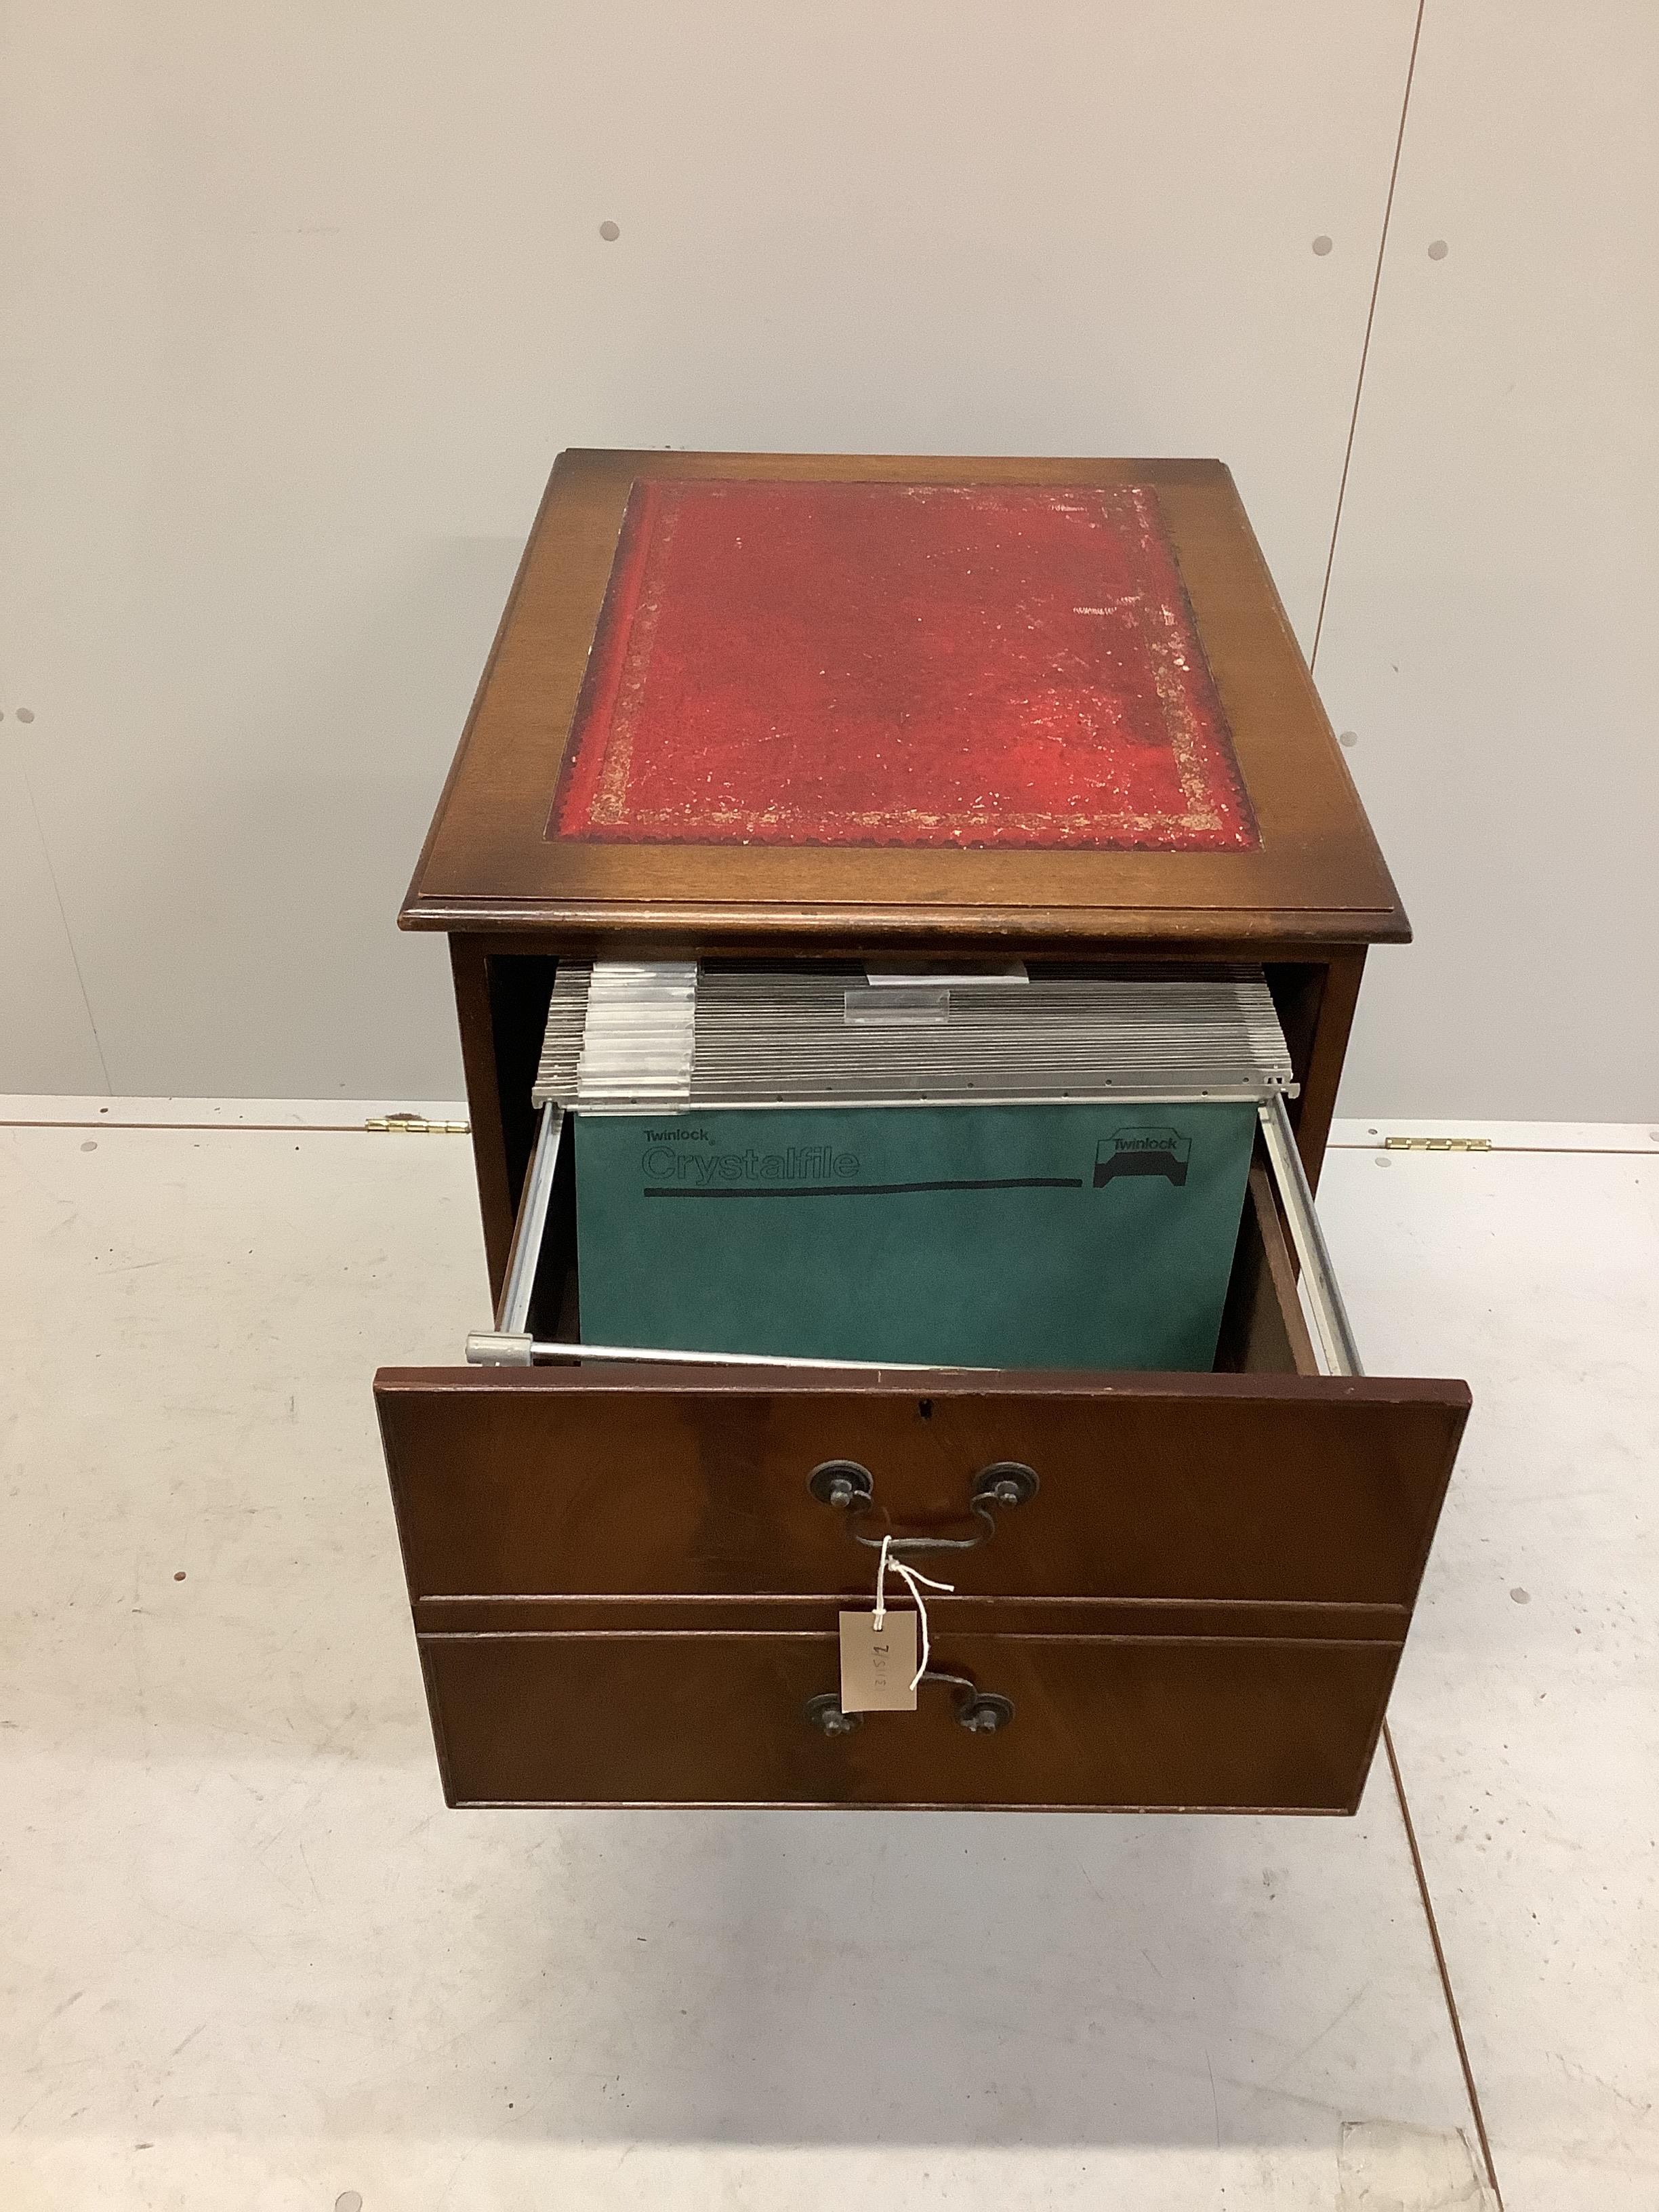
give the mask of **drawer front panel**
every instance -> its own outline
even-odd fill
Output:
[[[996,1510],[988,1541],[921,1560],[968,1596],[1194,1598],[1410,1606],[1468,1406],[1462,1383],[1214,1375],[1158,1379],[920,1378],[913,1388],[782,1385],[596,1378],[580,1370],[391,1370],[375,1386],[412,1597],[853,1595],[871,1588],[874,1554],[852,1534],[984,1535],[969,1505],[978,1474],[997,1462],[1023,1462],[1039,1480],[1030,1502]],[[808,1489],[813,1469],[835,1460],[868,1470],[872,1504],[854,1520]]]
[[[963,1726],[969,1692],[924,1682],[915,1713],[866,1715],[852,1732],[830,1735],[810,1717],[811,1701],[836,1691],[838,1647],[834,1633],[666,1634],[427,1636],[421,1643],[447,1791],[452,1803],[623,1803],[1352,1811],[1358,1802],[1399,1653],[1395,1644],[952,1635],[939,1638],[933,1663],[1009,1702],[1012,1715],[992,1732]]]

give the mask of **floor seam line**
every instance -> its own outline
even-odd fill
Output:
[[[1391,1729],[1385,1717],[1382,1736],[1452,2033],[1488,2182],[1499,2212],[1504,2212],[1504,2200],[1496,2170],[1482,2107],[1474,2077],[1426,1875],[1409,1808]]]
[[[35,1129],[94,1129],[112,1132],[179,1132],[201,1133],[347,1133],[359,1135],[385,1133],[365,1129],[363,1122],[337,1123],[289,1122],[277,1124],[125,1121],[106,1118],[0,1118],[0,1128]],[[1584,1157],[1659,1159],[1659,1151],[1632,1146],[1521,1146],[1492,1144],[1486,1155],[1432,1155],[1436,1157],[1477,1158],[1505,1155],[1571,1158]],[[1376,1152],[1382,1148],[1380,1141],[1334,1139],[1328,1144],[1328,1152]],[[418,1133],[461,1134],[465,1132],[422,1132]]]
[[[273,1133],[301,1135],[314,1133],[347,1133],[362,1136],[387,1133],[367,1129],[362,1121],[344,1124],[293,1123],[274,1124],[235,1124],[115,1121],[101,1118],[95,1120],[0,1120],[0,1127],[38,1129],[96,1129],[108,1133],[182,1133],[221,1134]],[[465,1132],[420,1132],[423,1133],[461,1134]]]
[[[1458,1153],[1413,1154],[1397,1148],[1392,1157],[1422,1157],[1475,1158],[1502,1154],[1566,1158],[1595,1157],[1659,1158],[1659,1152],[1633,1146],[1565,1146],[1500,1145],[1494,1143],[1488,1146],[1485,1153]],[[1327,1146],[1327,1151],[1352,1150],[1361,1152],[1373,1152],[1386,1149],[1380,1141],[1331,1140]]]

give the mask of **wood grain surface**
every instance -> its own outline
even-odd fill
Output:
[[[832,1620],[821,1631],[794,1634],[423,1637],[422,1653],[448,1796],[453,1803],[641,1803],[1352,1812],[1398,1658],[1393,1644],[940,1634],[936,1662],[1012,1704],[1012,1718],[995,1733],[969,1733],[957,1719],[957,1691],[924,1682],[915,1713],[872,1715],[847,1735],[826,1736],[807,1717],[810,1700],[836,1690],[838,1648]]]

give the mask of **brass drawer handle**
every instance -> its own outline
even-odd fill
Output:
[[[953,1716],[958,1725],[969,1733],[991,1735],[1011,1725],[1016,1714],[1012,1702],[1001,1694],[982,1691],[968,1677],[945,1670],[929,1668],[921,1678],[922,1684],[941,1684],[953,1688]],[[804,1710],[807,1721],[831,1738],[851,1734],[863,1725],[865,1715],[844,1711],[836,1692],[823,1692],[810,1699]]]
[[[1011,1510],[1034,1498],[1039,1486],[1036,1471],[1023,1463],[1000,1460],[982,1468],[975,1478],[968,1508],[982,1524],[979,1531],[968,1536],[892,1535],[889,1549],[894,1554],[957,1551],[978,1547],[995,1535],[998,1525],[994,1509]],[[848,1515],[848,1532],[860,1544],[879,1550],[884,1538],[860,1532],[853,1523],[873,1507],[873,1479],[867,1468],[849,1460],[830,1460],[815,1468],[808,1480],[808,1488],[817,1501]]]

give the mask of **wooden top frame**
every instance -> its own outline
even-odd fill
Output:
[[[574,449],[558,458],[400,918],[404,927],[516,935],[551,933],[565,942],[623,938],[637,949],[882,939],[1117,944],[1356,945],[1407,939],[1410,930],[1227,469],[1219,461],[691,453]],[[1148,484],[1157,489],[1261,836],[1256,851],[928,849],[907,847],[624,845],[550,838],[544,834],[631,485],[648,477],[1060,485]]]

